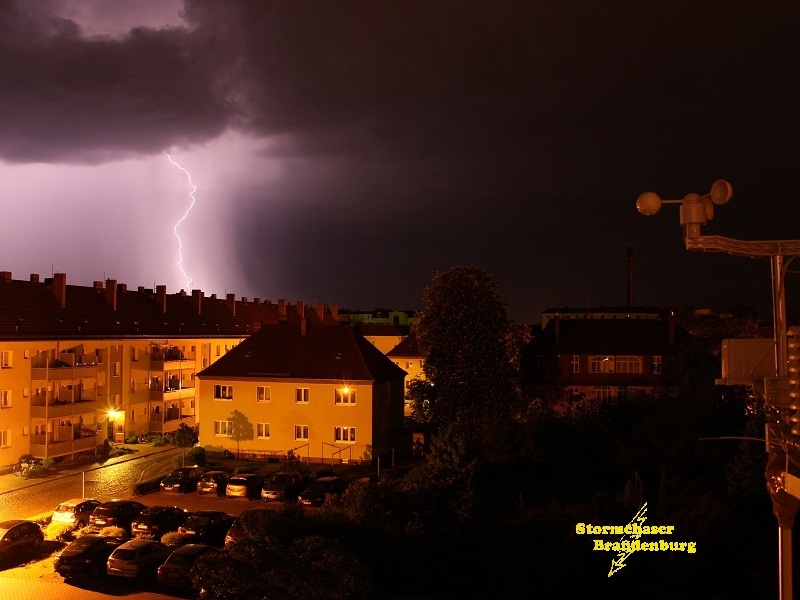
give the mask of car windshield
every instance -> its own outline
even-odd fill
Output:
[[[174,552],[169,558],[167,562],[170,566],[191,566],[196,558],[194,554],[184,553],[180,553]]]
[[[291,482],[291,477],[288,475],[282,474],[284,475],[276,475],[271,478],[271,483],[276,484],[287,484]]]
[[[114,512],[112,508],[102,508],[98,507],[93,511],[92,516],[113,516]]]
[[[196,527],[201,527],[208,524],[209,519],[205,517],[191,517],[185,522],[185,527],[189,528]]]
[[[76,508],[74,505],[68,504],[60,504],[55,510],[56,512],[67,513],[74,513],[74,512]]]
[[[168,477],[172,477],[179,478],[185,477],[189,475],[190,471],[189,469],[176,469],[168,475]]]

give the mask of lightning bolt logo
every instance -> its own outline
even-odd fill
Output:
[[[188,181],[192,188],[192,190],[189,194],[191,201],[190,205],[182,216],[173,227],[173,231],[178,243],[178,249],[179,259],[177,264],[181,272],[186,279],[188,291],[191,293],[193,280],[188,276],[183,267],[183,259],[182,250],[183,246],[181,238],[178,232],[178,228],[186,219],[189,213],[195,204],[196,200],[194,195],[197,189],[192,181],[191,174],[179,164],[173,160],[167,152],[164,152],[170,162],[186,174]]]
[[[612,562],[608,577],[619,571],[626,566],[625,561],[634,551],[632,542],[641,538],[642,533],[634,533],[629,535],[626,534],[621,537],[620,542],[623,549],[617,552],[616,560],[612,559]],[[643,525],[646,519],[647,503],[645,503],[630,522],[629,525]]]

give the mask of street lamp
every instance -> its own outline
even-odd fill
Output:
[[[800,507],[800,499],[793,485],[790,493],[789,482],[797,479],[789,473],[790,452],[796,455],[800,449],[797,436],[791,434],[790,412],[798,409],[789,392],[797,384],[789,378],[789,364],[785,295],[785,277],[790,263],[800,255],[800,240],[743,241],[719,236],[701,236],[701,227],[713,218],[714,206],[726,204],[732,196],[732,186],[726,180],[717,180],[707,195],[689,194],[681,200],[663,200],[655,192],[644,192],[637,200],[637,210],[648,217],[657,213],[663,204],[680,204],[680,222],[684,229],[684,241],[687,250],[711,252],[722,252],[752,258],[769,258],[771,262],[773,315],[775,352],[775,378],[767,378],[764,391],[765,402],[778,409],[779,421],[768,425],[766,433],[769,458],[765,474],[773,505],[773,510],[779,521],[779,586],[781,599],[790,600],[792,596],[792,529],[796,513]]]
[[[107,411],[107,415],[109,420],[109,427],[111,430],[111,443],[116,444],[116,439],[115,422],[117,418],[124,417],[124,412],[114,409]]]

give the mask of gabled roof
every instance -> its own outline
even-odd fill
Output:
[[[392,324],[370,323],[364,323],[359,326],[360,331],[363,336],[382,336],[393,337],[405,335],[396,325]]]
[[[300,324],[266,325],[206,369],[198,373],[198,377],[209,378],[305,379],[330,380],[347,382],[362,381],[380,382],[403,379],[407,373],[396,365],[348,325],[308,325],[304,333]]]
[[[587,354],[630,355],[654,355],[663,354],[676,343],[684,340],[690,335],[681,327],[664,320],[625,320],[621,319],[603,320],[555,320],[549,321],[545,329],[528,344],[523,352],[532,353]],[[669,333],[672,326],[673,334]],[[675,341],[671,341],[671,334]]]
[[[412,333],[405,338],[386,354],[389,357],[418,357],[422,355],[418,347],[417,337],[415,333]]]

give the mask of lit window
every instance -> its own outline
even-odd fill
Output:
[[[580,356],[578,355],[571,355],[571,359],[570,372],[573,373],[579,373],[580,371],[579,367],[580,363]]]
[[[605,399],[613,397],[613,388],[609,386],[594,386],[592,389],[592,397],[600,399]]]
[[[296,441],[307,441],[309,438],[309,427],[306,425],[294,425],[295,433],[295,437],[294,435]]]
[[[12,351],[2,351],[0,354],[0,368],[12,368]]]
[[[214,421],[214,435],[219,436],[230,437],[232,434],[232,421]]]
[[[257,438],[262,438],[262,439],[270,437],[270,423],[256,423],[256,432]]]
[[[11,438],[11,430],[2,430],[0,433],[0,447],[9,447]]]
[[[270,402],[271,398],[271,394],[270,387],[266,386],[257,386],[257,391],[256,398],[257,402]]]
[[[233,400],[233,385],[214,385],[214,398],[222,400]]]
[[[590,356],[590,373],[611,373],[615,372],[614,364],[614,356],[602,355]]]
[[[296,388],[295,393],[295,399],[296,403],[309,403],[309,388]]]
[[[334,427],[334,441],[339,442],[356,442],[356,427]]]
[[[356,404],[356,390],[348,387],[343,388],[334,390],[335,399],[335,404]]]
[[[11,408],[11,390],[0,390],[0,408]]]
[[[638,356],[617,356],[615,360],[615,369],[617,373],[642,373],[642,359]]]

